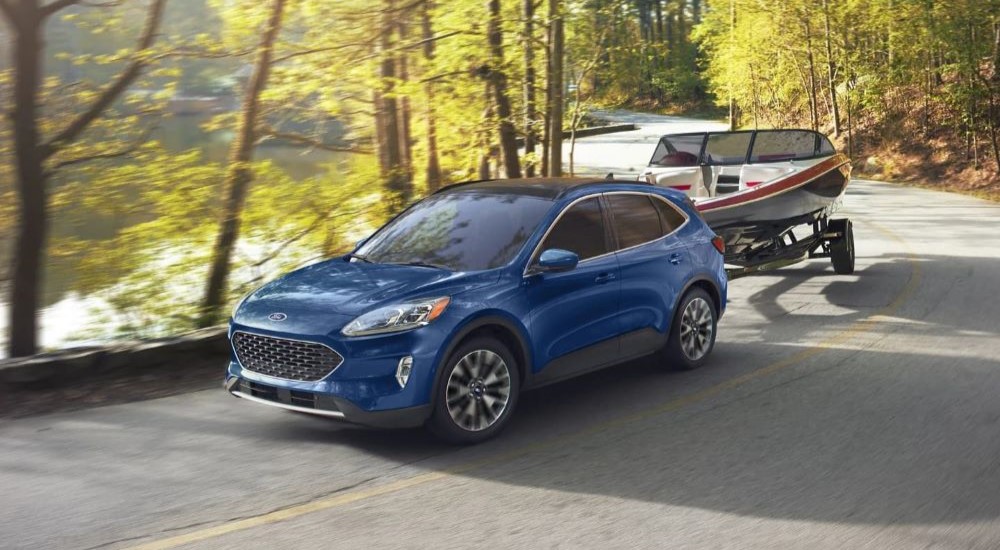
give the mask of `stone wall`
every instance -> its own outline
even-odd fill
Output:
[[[158,369],[190,368],[202,365],[207,369],[215,369],[221,379],[229,353],[226,326],[220,326],[200,330],[172,337],[115,344],[97,347],[75,348],[23,358],[0,360],[0,385],[15,389],[21,387],[32,389],[70,385],[85,380],[140,376]]]

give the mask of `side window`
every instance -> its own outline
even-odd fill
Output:
[[[660,217],[648,196],[644,194],[609,194],[607,197],[611,205],[615,227],[618,238],[618,249],[627,248],[655,240],[662,236]]]
[[[751,132],[732,133],[710,134],[706,145],[704,156],[706,164],[713,165],[727,165],[744,164],[752,136]]]
[[[790,130],[783,130],[779,131],[759,131],[755,139],[750,162],[755,163],[784,161],[810,158],[816,156],[818,143],[817,134],[808,131]],[[832,150],[832,145],[828,148]]]
[[[605,226],[598,197],[594,197],[577,203],[563,213],[545,239],[540,251],[552,248],[557,248],[571,251],[577,254],[581,261],[610,252],[605,235]]]
[[[666,136],[660,139],[650,164],[658,166],[681,167],[697,166],[702,144],[705,138],[704,133],[694,135],[684,135]]]
[[[661,235],[666,235],[671,233],[685,223],[686,219],[683,215],[674,208],[669,205],[663,200],[651,197],[651,200],[659,215],[661,230]]]

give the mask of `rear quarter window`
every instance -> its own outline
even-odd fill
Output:
[[[667,235],[675,231],[686,222],[687,218],[675,208],[666,203],[665,200],[655,197],[650,198],[658,214],[661,228],[661,235]]]

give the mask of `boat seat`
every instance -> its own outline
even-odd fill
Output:
[[[796,172],[795,168],[788,165],[780,166],[768,165],[743,165],[740,171],[739,183],[742,188],[753,187],[757,185],[762,184],[791,173]]]

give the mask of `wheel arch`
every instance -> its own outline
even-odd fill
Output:
[[[445,364],[460,345],[472,338],[480,336],[489,336],[502,342],[514,356],[520,377],[520,386],[524,386],[528,377],[532,371],[531,367],[532,357],[526,329],[516,320],[500,312],[489,312],[466,321],[455,333],[448,342],[439,358],[431,392],[431,405],[437,400],[437,389],[443,374]]]
[[[721,292],[716,283],[706,276],[696,276],[685,284],[684,288],[678,294],[673,305],[672,312],[676,312],[677,308],[684,297],[692,288],[700,288],[706,291],[712,300],[714,305],[717,318],[721,317],[723,308]]]

